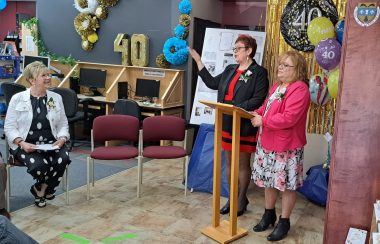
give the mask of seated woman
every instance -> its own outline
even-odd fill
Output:
[[[30,190],[34,197],[36,206],[41,207],[45,207],[46,203],[45,199],[50,200],[54,199],[55,188],[59,185],[67,165],[71,162],[65,142],[69,139],[69,130],[67,118],[65,114],[64,107],[61,96],[48,90],[51,84],[51,79],[48,68],[41,62],[36,61],[26,66],[24,70],[23,75],[31,85],[30,89],[16,94],[11,98],[6,115],[4,129],[10,148],[10,152],[14,159],[22,163],[28,168],[27,172],[32,175],[37,182],[32,186]],[[51,144],[58,149],[53,150],[39,150],[39,146],[44,144]]]

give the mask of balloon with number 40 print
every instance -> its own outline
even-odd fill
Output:
[[[317,62],[323,69],[330,70],[334,69],[339,63],[340,62],[341,52],[341,46],[337,40],[332,38],[328,38],[319,42],[314,51],[315,57]]]
[[[311,77],[309,83],[309,90],[311,97],[312,102],[318,105],[324,105],[329,101],[330,97],[328,90],[327,84],[328,82],[327,76],[326,76],[322,74],[316,74]]]

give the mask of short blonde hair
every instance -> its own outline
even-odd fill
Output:
[[[299,52],[295,51],[288,51],[280,55],[278,64],[279,63],[280,63],[286,59],[289,58],[292,60],[294,67],[295,72],[293,77],[292,82],[299,80],[305,82],[308,86],[308,84],[307,64],[305,59]]]
[[[45,72],[49,72],[49,70],[42,62],[38,61],[34,61],[26,66],[23,72],[23,76],[24,76],[26,80],[30,82],[31,79],[33,79],[37,78],[40,74]]]

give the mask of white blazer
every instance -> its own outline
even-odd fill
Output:
[[[24,140],[26,139],[32,123],[33,115],[32,107],[30,97],[30,89],[16,94],[12,97],[7,110],[4,127],[4,131],[8,141],[10,148],[15,150],[18,146],[12,142],[18,137],[20,137]],[[65,112],[64,107],[61,96],[58,94],[48,90],[47,93],[47,101],[53,99],[54,105],[49,107],[48,103],[46,104],[47,108],[47,117],[50,123],[51,128],[53,136],[57,139],[64,136],[69,140],[69,130],[68,121]]]

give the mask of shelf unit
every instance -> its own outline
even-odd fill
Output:
[[[4,55],[0,55],[0,84],[5,81],[13,81],[17,79],[21,74],[21,67],[20,63],[22,59],[22,57],[18,56]],[[5,103],[4,96],[2,89],[0,87],[0,127],[3,127],[4,122],[4,118],[6,111],[7,108]]]

